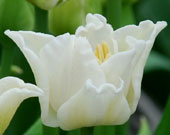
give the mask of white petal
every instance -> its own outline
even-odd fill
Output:
[[[5,33],[7,35],[12,39],[14,40],[14,41],[18,46],[21,50],[25,48],[27,48],[31,50],[36,54],[38,55],[38,54],[41,49],[42,48],[48,43],[55,39],[55,37],[51,35],[41,33],[37,33],[30,31],[14,31],[6,30]]]
[[[124,80],[124,91],[125,95],[126,95],[129,85],[134,64],[135,57],[136,53],[136,49],[133,45],[133,47],[130,47],[128,51],[122,52],[116,54],[111,56],[111,58],[110,58],[101,65],[101,67],[105,74],[107,82],[110,83],[111,83],[117,86],[119,85],[119,81],[118,78],[120,78]]]
[[[11,77],[6,77],[2,79],[0,79],[0,134],[4,134],[3,133],[9,124],[18,107],[24,99],[31,97],[40,96],[42,96],[43,92],[43,91],[34,85],[26,83],[25,83],[21,80],[17,78]]]
[[[143,51],[141,52],[139,48],[136,57],[136,61],[133,68],[132,79],[128,93],[127,98],[132,114],[136,109],[136,107],[138,103],[140,96],[141,88],[141,84],[143,73],[144,66],[145,64],[151,49],[153,45],[155,39],[159,32],[166,26],[166,22],[158,22],[155,24],[154,24],[150,21],[144,21],[146,22],[141,22],[139,26],[136,26],[136,29],[133,31],[137,30],[138,31],[135,35],[135,32],[129,33],[131,32],[127,33],[131,36],[126,36],[126,40],[128,44],[141,46],[143,45],[145,46]],[[126,31],[129,28],[125,28]],[[122,31],[123,33],[123,29],[122,27]],[[133,27],[132,25],[131,27]],[[125,31],[124,33],[126,33]]]
[[[56,114],[56,113],[51,107],[49,104],[49,82],[47,72],[45,68],[43,63],[40,61],[39,54],[41,49],[54,40],[55,40],[55,37],[46,34],[38,33],[27,31],[21,31],[15,32],[17,31],[10,31],[8,30],[4,32],[7,35],[16,43],[25,56],[31,67],[34,74],[35,79],[37,84],[44,92],[46,96],[42,97],[39,98],[41,107],[42,111],[43,110],[41,114],[42,120],[44,124],[53,126],[57,126],[57,123],[55,118]]]
[[[126,43],[126,38],[127,36],[131,36],[139,40],[144,40],[146,41],[152,39],[153,37],[155,38],[158,33],[166,26],[166,22],[157,22],[155,25],[152,21],[146,20],[148,21],[144,21],[139,24],[139,26],[133,25],[128,25],[119,29],[114,32],[113,37],[117,40],[119,47],[119,52],[122,51],[123,51],[127,50],[128,46],[127,41]],[[157,29],[156,31],[154,30]]]
[[[42,49],[40,53],[41,60],[46,68],[47,69],[48,77],[50,81],[50,103],[54,110],[57,112],[59,107],[72,96],[81,88],[82,88],[87,78],[92,78],[90,79],[94,80],[95,85],[99,85],[101,83],[105,82],[104,74],[100,68],[89,44],[85,38],[75,38],[75,36],[72,36],[68,34],[58,36],[54,42],[52,42]]]
[[[122,124],[127,121],[130,115],[130,110],[127,102],[122,91],[123,87],[123,81],[121,81],[119,88],[117,88],[113,85],[109,84],[104,84],[102,85],[98,88],[95,86],[89,81],[87,81],[87,83],[85,87],[69,100],[59,108],[59,110],[57,114],[57,119],[58,117],[60,127],[65,130],[70,130],[78,128],[91,126],[100,125],[113,125]]]
[[[39,53],[42,48],[47,44],[56,38],[53,38],[55,37],[45,34],[32,32],[30,31],[11,31],[7,30],[6,32],[5,30],[5,34],[11,38],[17,45],[25,56],[31,67],[33,71],[35,78],[36,82],[38,85],[38,86],[42,88],[47,87],[47,82],[48,82],[46,78],[46,72],[39,58]]]
[[[85,27],[81,26],[76,30],[76,36],[86,37],[90,43],[94,51],[96,49],[96,45],[99,45],[103,43],[104,42],[108,44],[110,49],[110,50],[114,50],[113,35],[113,30],[111,26],[112,25],[107,24],[106,19],[102,16],[97,14],[93,15],[92,14],[88,14],[86,18],[86,23],[87,23]]]
[[[95,14],[93,15],[89,13],[90,14],[87,14],[86,18],[86,22],[87,24],[92,23],[98,26],[108,23],[107,22],[107,21],[105,17],[99,14]]]

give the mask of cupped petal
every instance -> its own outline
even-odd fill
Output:
[[[88,42],[85,38],[77,38],[74,36],[69,34],[65,34],[60,36],[59,36],[52,42],[43,48],[40,53],[40,57],[42,62],[46,68],[47,70],[48,77],[50,81],[50,104],[57,113],[59,107],[79,90],[82,88],[85,82],[88,78],[90,78],[94,81],[95,85],[98,85],[106,81],[103,72],[100,68],[98,63]]]
[[[66,130],[70,130],[83,127],[86,127],[98,125],[115,125],[122,124],[127,121],[130,115],[130,110],[127,102],[122,91],[123,89],[123,82],[121,79],[119,88],[116,88],[114,85],[110,84],[101,84],[101,86],[97,88],[90,80],[88,80],[84,88],[83,88],[71,98],[60,107],[58,111],[57,116],[59,122],[59,126],[63,129]]]
[[[92,15],[93,14],[88,14],[86,17],[86,24],[87,22],[86,26],[80,26],[76,31],[76,36],[86,37],[90,43],[94,51],[96,48],[96,46],[102,44],[103,42],[109,45],[110,50],[114,50],[114,46],[115,44],[113,42],[114,38],[113,40],[113,29],[111,25],[109,24],[107,24],[105,17],[101,16],[103,15],[96,14]]]
[[[114,30],[113,37],[117,40],[119,47],[119,52],[124,51],[126,51],[128,47],[128,45],[126,41],[126,37],[129,36],[131,36],[139,40],[142,40],[147,41],[153,38],[153,34],[157,34],[156,35],[168,24],[166,22],[162,21],[163,22],[158,22],[155,24],[151,21],[149,20],[144,21],[140,22],[139,26],[133,25],[128,25],[119,29],[118,28],[115,32]]]
[[[8,126],[11,120],[17,109],[23,100],[24,100],[30,97],[42,96],[43,95],[43,91],[41,89],[34,85],[28,83],[24,83],[23,81],[18,78],[12,77],[6,77],[2,79],[0,79],[0,134],[4,134],[3,133]]]
[[[39,56],[40,50],[46,46],[46,45],[56,39],[54,37],[50,35],[28,31],[10,31],[8,30],[4,33],[8,36],[15,42],[22,52],[26,58],[31,67],[32,71],[33,71],[36,83],[44,92],[45,94],[46,95],[39,98],[41,107],[43,111],[42,111],[41,115],[43,123],[47,125],[53,126],[57,126],[57,123],[55,118],[56,114],[56,113],[50,105],[49,102],[49,81],[46,69],[41,61]]]
[[[129,44],[134,45],[138,45],[140,44],[145,46],[143,51],[141,53],[139,49],[137,50],[139,50],[137,54],[135,63],[133,69],[132,75],[132,79],[130,83],[130,86],[128,91],[127,98],[129,105],[131,109],[131,113],[133,113],[136,109],[140,96],[141,88],[141,84],[143,73],[144,68],[145,64],[150,52],[156,37],[163,28],[167,26],[166,22],[158,22],[155,24],[149,21],[145,21],[145,22],[140,23],[139,28],[140,26],[141,33],[143,29],[144,31],[144,34],[141,34],[141,36],[138,32],[138,36],[131,35],[126,37],[126,42]],[[140,40],[139,40],[142,36],[144,38]],[[146,33],[145,33],[146,31],[148,32]]]

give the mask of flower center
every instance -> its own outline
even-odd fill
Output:
[[[111,55],[109,47],[106,43],[101,43],[103,44],[99,45],[96,46],[96,50],[94,52],[95,55],[98,59],[99,64],[101,64],[108,59]]]

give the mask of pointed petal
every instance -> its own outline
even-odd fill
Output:
[[[17,109],[23,100],[29,98],[29,97],[42,96],[43,92],[43,91],[34,85],[26,83],[25,83],[21,80],[17,78],[13,77],[6,77],[2,79],[0,79],[0,134],[4,134],[3,133],[8,126],[11,120]]]
[[[49,104],[49,82],[47,72],[44,66],[39,57],[40,50],[46,46],[48,44],[54,40],[56,38],[50,35],[28,31],[10,31],[8,30],[4,33],[8,36],[16,43],[26,58],[31,67],[34,74],[35,79],[37,84],[44,92],[46,96],[42,97],[39,98],[41,107],[43,111],[42,111],[41,115],[43,123],[47,125],[56,126],[57,126],[57,123],[55,117],[56,117],[56,113],[53,109]]]
[[[57,114],[57,119],[58,117],[60,127],[65,130],[70,130],[78,128],[91,126],[100,125],[113,125],[122,124],[127,121],[130,115],[130,110],[127,102],[122,91],[123,87],[123,81],[121,80],[120,86],[121,87],[117,88],[113,85],[109,84],[104,84],[102,85],[98,88],[92,84],[92,82],[88,80],[86,86],[74,96],[61,106]]]
[[[5,30],[5,34],[11,38],[16,44],[20,49],[26,58],[30,65],[33,71],[37,85],[44,88],[45,87],[47,87],[47,81],[48,83],[46,76],[46,72],[39,58],[39,53],[42,48],[50,42],[55,39],[55,37],[45,34],[32,32],[30,31],[11,31],[7,30],[6,32]]]
[[[37,33],[30,31],[14,31],[6,30],[5,33],[8,36],[13,40],[14,40],[14,41],[21,50],[25,48],[26,48],[33,51],[37,56],[38,54],[41,49],[42,48],[47,44],[53,40],[55,39],[55,37],[51,35],[41,33]]]

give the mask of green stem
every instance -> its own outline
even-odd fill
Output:
[[[35,6],[35,30],[36,32],[40,32],[47,33],[48,31],[48,11],[46,10],[40,9],[39,7]]]
[[[126,124],[114,126],[115,128],[115,135],[129,135],[129,122],[124,123]]]
[[[92,127],[87,127],[85,128],[81,128],[81,132],[80,130],[81,134],[82,135],[93,135],[94,128]]]
[[[59,135],[66,135],[67,133],[67,132],[59,128]]]
[[[112,24],[112,25],[114,28],[115,29],[119,28],[121,25],[121,19],[122,5],[122,1],[120,0],[107,0],[107,10],[106,15],[109,23]]]
[[[129,5],[123,5],[122,9],[122,13],[121,18],[122,18],[121,22],[121,26],[124,26],[130,24],[134,24],[135,22],[135,18],[133,10],[132,5],[128,4]]]
[[[46,127],[48,126],[43,125],[43,135],[59,135],[59,131],[58,128]]]
[[[11,66],[13,62],[15,49],[14,43],[8,38],[5,37],[5,40],[3,40],[2,45],[3,43],[2,48],[2,52],[1,61],[0,74],[0,78],[4,77],[9,75],[10,73]]]

